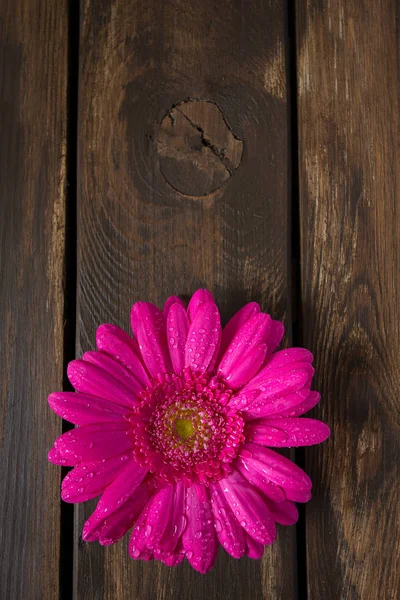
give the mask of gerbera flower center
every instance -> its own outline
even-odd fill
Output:
[[[176,421],[174,426],[176,434],[184,441],[193,436],[195,432],[195,427],[191,419],[185,418],[178,418]]]
[[[243,420],[229,405],[231,390],[215,377],[197,376],[186,370],[183,376],[171,375],[162,375],[144,392],[139,414],[132,421],[135,427],[135,458],[142,464],[148,464],[158,477],[168,481],[183,479],[189,483],[195,481],[206,483],[220,479],[230,472],[230,463],[236,455],[237,449],[243,440]]]

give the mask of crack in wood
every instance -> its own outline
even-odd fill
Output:
[[[215,144],[213,144],[210,138],[206,134],[203,128],[199,125],[193,122],[183,111],[176,107],[175,110],[182,114],[186,120],[190,123],[190,125],[200,133],[202,142],[204,146],[210,149],[221,162],[228,172],[231,177],[235,168],[226,156],[227,148],[220,148]],[[232,133],[228,125],[227,127],[231,133]]]

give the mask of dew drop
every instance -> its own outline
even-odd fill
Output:
[[[214,527],[216,532],[220,532],[222,531],[222,527],[221,522],[217,519],[215,519]]]

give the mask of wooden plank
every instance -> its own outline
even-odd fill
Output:
[[[329,442],[306,453],[307,468],[316,484],[314,499],[307,511],[307,547],[309,599],[396,599],[400,588],[400,570],[396,558],[400,551],[399,452],[400,426],[398,400],[400,391],[399,338],[400,181],[399,124],[399,62],[398,3],[394,0],[375,2],[351,0],[324,3],[302,0],[297,3],[299,111],[302,278],[305,344],[315,352],[318,373],[317,386],[322,392],[323,401],[314,414],[331,424],[333,434]]]
[[[55,437],[61,433],[61,420],[48,409],[46,398],[52,390],[63,388],[63,296],[64,245],[67,54],[67,15],[64,3],[44,1],[3,0],[0,6],[0,194],[0,336],[3,348],[0,353],[1,391],[0,436],[0,519],[0,597],[6,599],[54,599],[59,597],[60,512],[59,490],[61,470],[48,464],[46,457]]]
[[[290,323],[288,196],[288,128],[285,2],[256,0],[245,7],[241,1],[191,0],[102,1],[86,0],[82,3],[79,152],[80,170],[79,203],[78,276],[79,352],[94,347],[96,327],[103,322],[113,322],[129,330],[130,305],[139,298],[161,304],[169,294],[189,295],[204,285],[214,292],[225,320],[248,299],[259,300],[265,309]],[[287,599],[294,598],[294,529],[279,528],[279,541],[266,551],[262,563],[246,559],[236,562],[221,551],[215,569],[203,577],[184,564],[171,570],[160,564],[134,562],[128,557],[126,541],[109,548],[79,543],[77,547],[77,598],[138,599],[192,598]],[[94,507],[93,503],[79,507],[77,536]]]

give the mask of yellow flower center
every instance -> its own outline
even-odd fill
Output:
[[[191,437],[195,433],[195,429],[192,420],[178,418],[175,422],[175,431],[178,436],[184,441]]]

